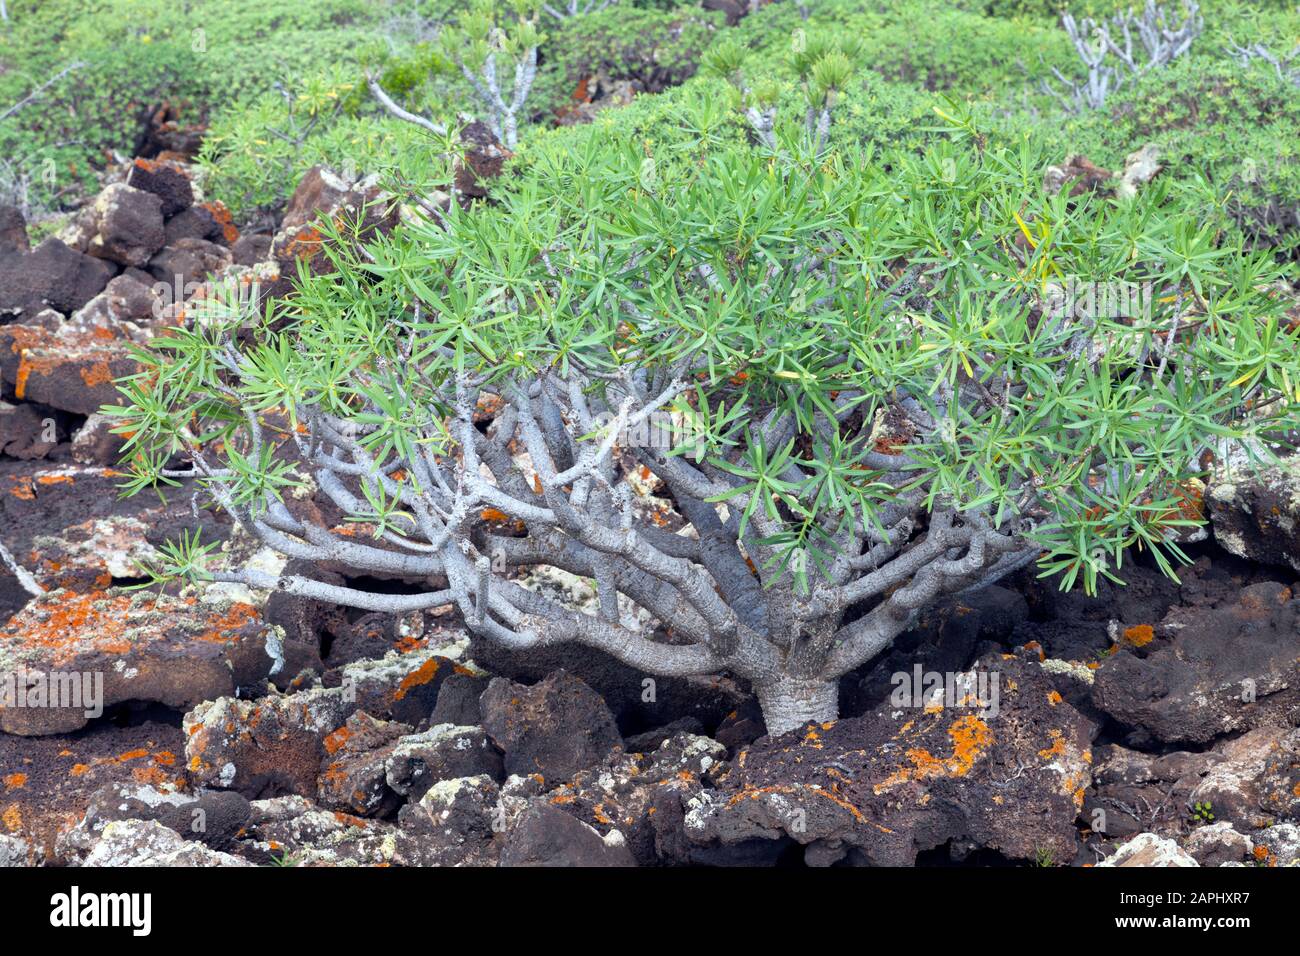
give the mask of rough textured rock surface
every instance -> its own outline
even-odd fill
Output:
[[[191,206],[194,200],[194,190],[190,176],[183,165],[177,163],[144,159],[136,159],[131,165],[125,181],[127,185],[156,195],[161,201],[161,212],[164,217],[171,217]]]
[[[324,249],[326,235],[323,229],[335,230],[357,241],[367,241],[389,232],[397,225],[398,217],[395,202],[380,190],[373,179],[354,180],[321,166],[315,166],[305,174],[288,203],[280,228],[270,245],[270,258],[278,268],[278,278],[265,283],[261,289],[268,298],[280,298],[292,294],[294,281],[301,267],[311,274],[324,274],[334,268]]]
[[[386,783],[392,790],[411,801],[417,800],[432,786],[441,781],[462,777],[486,776],[499,783],[505,779],[502,757],[483,730],[479,727],[438,724],[421,733],[404,736],[387,751],[384,761],[384,775]]]
[[[127,338],[140,341],[148,337],[147,329],[161,313],[160,298],[151,287],[132,275],[122,274],[111,279],[106,288],[70,317],[66,328],[69,332],[92,333],[100,337]]]
[[[120,399],[115,380],[140,370],[127,348],[128,338],[115,333],[107,337],[94,330],[81,331],[72,323],[55,331],[31,324],[0,325],[0,380],[11,386],[17,399],[40,403],[75,414],[88,415],[98,411],[102,405],[118,403]]]
[[[1300,818],[1300,729],[1263,727],[1216,745],[1215,753],[1220,757],[1188,797],[1191,804],[1209,804],[1217,821],[1227,821],[1243,832],[1266,828],[1276,823],[1293,822]]]
[[[1195,867],[1199,865],[1195,859],[1183,850],[1171,839],[1165,839],[1153,833],[1142,833],[1120,846],[1112,856],[1097,864],[1098,867]]]
[[[321,774],[330,769],[333,754],[342,752],[352,733],[346,724],[350,716],[363,711],[371,721],[396,721],[405,726],[420,723],[432,707],[439,675],[451,672],[452,662],[426,649],[348,665],[338,686],[312,688],[285,695],[273,694],[250,701],[228,697],[199,704],[185,716],[187,774],[194,785],[236,790],[252,800],[292,794],[316,798]],[[383,758],[373,759],[365,749],[356,745],[345,753],[351,761],[336,768],[344,778],[383,784],[386,778]],[[387,739],[379,731],[363,739],[378,746]],[[390,728],[400,737],[410,726]],[[341,789],[333,792],[343,799],[352,796]],[[358,731],[370,725],[354,724]]]
[[[737,855],[729,848],[719,853],[690,843],[682,830],[686,806],[706,788],[717,786],[731,772],[724,747],[718,740],[683,732],[670,737],[652,752],[628,754],[614,751],[606,761],[545,792],[544,799],[606,837],[616,829],[639,865],[746,862],[760,862]],[[503,789],[503,808],[512,819],[548,787],[544,779],[536,775],[528,777],[511,777]]]
[[[28,404],[14,405],[0,401],[0,453],[21,460],[32,460],[46,457],[57,445],[57,427],[54,419],[47,415],[43,415],[34,407]]]
[[[976,663],[977,670],[999,673],[1000,697],[995,717],[975,705],[953,708],[931,705],[818,724],[774,738],[765,738],[740,752],[717,790],[704,791],[691,802],[684,822],[688,837],[703,846],[730,847],[787,841],[802,845],[804,862],[823,866],[843,860],[876,865],[911,865],[919,852],[966,839],[1016,860],[1073,859],[1077,849],[1075,822],[1091,780],[1093,723],[1061,699],[1036,661],[992,655]]]
[[[1207,495],[1210,517],[1216,539],[1226,550],[1243,558],[1300,571],[1300,454],[1285,459],[1256,477],[1235,480],[1226,476],[1211,484]]]
[[[163,201],[159,196],[123,183],[114,183],[104,189],[89,209],[94,221],[94,231],[85,250],[92,256],[128,266],[143,267],[163,245],[165,241]]]
[[[536,773],[551,781],[567,780],[579,771],[598,762],[622,742],[612,715],[600,696],[579,679],[562,671],[558,671],[531,688],[499,678],[491,682],[481,698],[482,725],[505,756],[505,770],[509,773],[523,775]]]
[[[62,833],[79,823],[97,792],[110,785],[175,790],[185,785],[181,767],[184,745],[182,731],[174,723],[174,715],[156,707],[138,714],[125,725],[112,721],[97,721],[70,736],[22,737],[0,733],[0,829],[29,843],[37,854],[61,863],[56,847]]]
[[[216,850],[233,851],[250,815],[249,802],[234,792],[205,791],[194,794],[161,789],[149,784],[127,784],[117,783],[101,788],[92,795],[83,818],[71,829],[60,835],[57,846],[58,857],[72,861],[91,851],[109,823],[128,820],[155,821],[167,827],[186,840],[198,841]]]
[[[352,708],[341,692],[315,689],[288,696],[248,701],[227,697],[204,702],[186,714],[182,727],[186,734],[185,767],[193,785],[235,790],[252,800],[289,794],[315,797],[327,736],[342,725]]]
[[[10,868],[32,866],[37,864],[33,849],[26,841],[18,837],[6,835],[0,835],[0,868]]]
[[[543,799],[536,799],[530,803],[507,834],[500,860],[502,866],[550,867],[561,866],[600,867],[623,867],[637,865],[620,832],[613,829],[603,837],[599,832]]]
[[[500,848],[494,836],[503,828],[498,806],[499,789],[494,781],[485,775],[442,780],[425,792],[420,799],[404,806],[399,816],[400,832],[396,841],[396,860],[406,865],[491,865],[496,861]]]
[[[385,764],[398,739],[412,730],[404,724],[379,720],[361,711],[349,716],[344,726],[325,737],[323,743],[326,753],[317,782],[317,798],[323,806],[364,817],[389,815],[402,803],[399,794],[387,784]]]
[[[322,810],[301,796],[286,796],[253,802],[242,850],[250,858],[264,865],[320,866],[379,866],[394,863],[397,829],[383,821],[363,819],[343,812]]]
[[[21,210],[16,206],[9,204],[0,204],[0,254],[17,251],[26,251],[29,247],[29,241],[27,233],[25,219]]]
[[[1251,858],[1254,847],[1253,842],[1246,836],[1238,832],[1226,821],[1195,829],[1183,842],[1183,849],[1203,867],[1220,866],[1229,863],[1242,863]]]
[[[201,843],[184,840],[174,831],[155,821],[126,820],[110,822],[104,828],[99,839],[80,865],[87,867],[245,867],[253,864],[238,857],[210,849]]]
[[[34,250],[16,249],[6,252],[0,249],[0,318],[18,317],[24,321],[48,307],[66,315],[82,307],[103,289],[116,271],[113,265],[71,248],[58,239],[51,237],[43,241]]]
[[[1104,745],[1096,749],[1093,776],[1094,787],[1087,796],[1083,814],[1094,833],[1109,838],[1125,839],[1146,831],[1177,830],[1186,816],[1192,793],[1212,767],[1224,759],[1223,755],[1211,752],[1197,753],[1177,751],[1161,755],[1142,753],[1116,745]]]
[[[151,701],[182,710],[264,677],[273,663],[266,650],[267,629],[254,608],[244,604],[204,605],[193,599],[101,592],[78,594],[63,590],[44,593],[0,630],[0,681],[26,688],[24,700],[6,700],[0,711],[0,731],[22,735],[63,733],[85,726],[94,710],[128,701]],[[35,706],[32,694],[44,691],[44,705]]]
[[[1269,723],[1288,723],[1300,700],[1300,657],[1296,653],[1296,635],[1300,626],[1300,601],[1282,584],[1258,584],[1243,589],[1236,604],[1211,610],[1175,610],[1152,632],[1155,638],[1144,649],[1144,654],[1118,653],[1106,659],[1097,671],[1092,694],[1094,705],[1121,724],[1165,743],[1206,743],[1221,735]]]
[[[598,650],[565,645],[544,648],[529,652],[512,652],[498,645],[471,637],[470,652],[477,663],[490,673],[521,683],[536,683],[557,670],[563,670],[583,681],[603,698],[623,733],[638,733],[658,727],[682,717],[694,717],[707,731],[711,731],[732,713],[753,699],[733,680],[724,676],[706,676],[682,678],[651,677]],[[573,600],[570,595],[557,595],[567,603]]]

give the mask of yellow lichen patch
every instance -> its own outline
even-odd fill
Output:
[[[1060,704],[1063,698],[1059,692],[1053,690],[1047,693],[1048,704],[1054,707]]]
[[[0,819],[10,832],[15,832],[21,829],[23,822],[21,811],[17,804],[12,804],[0,814]]]

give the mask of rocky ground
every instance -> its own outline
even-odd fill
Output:
[[[1105,586],[1096,598],[1060,593],[1030,572],[933,611],[884,658],[843,680],[841,720],[770,738],[749,689],[726,677],[653,680],[593,651],[563,648],[521,658],[471,639],[451,608],[400,616],[358,612],[226,586],[138,591],[138,561],[184,530],[220,543],[221,561],[284,566],[182,489],[120,500],[115,470],[120,444],[96,409],[115,400],[113,380],[135,369],[130,347],[159,333],[226,282],[264,299],[287,295],[294,269],[325,267],[319,224],[358,221],[363,233],[390,228],[402,213],[372,186],[317,168],[306,175],[274,228],[241,232],[218,201],[206,199],[184,152],[158,150],[125,166],[60,233],[31,246],[22,218],[0,209],[0,537],[47,591],[32,601],[9,574],[0,580],[0,679],[19,672],[102,672],[104,714],[46,707],[0,709],[0,861],[20,865],[879,865],[1008,864],[1134,866],[1293,865],[1300,850],[1300,460],[1249,483],[1226,471],[1188,503],[1211,521],[1209,539],[1186,546],[1197,560],[1172,582],[1138,559],[1124,588]],[[1001,693],[996,716],[953,702],[901,709],[891,702],[891,675],[923,671],[996,673]],[[461,195],[500,166],[500,152],[468,131],[473,153],[461,172]],[[580,604],[591,597],[584,582],[556,572],[533,581]],[[339,582],[346,568],[294,568]],[[293,505],[332,517],[328,506],[307,497]],[[673,514],[647,487],[640,505]]]

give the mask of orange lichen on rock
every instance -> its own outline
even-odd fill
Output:
[[[1150,625],[1142,624],[1126,628],[1123,633],[1123,637],[1126,643],[1133,647],[1142,647],[1150,643],[1154,638],[1154,633],[1153,629]]]
[[[1049,731],[1049,735],[1052,739],[1052,743],[1049,747],[1039,750],[1039,756],[1045,760],[1049,760],[1055,757],[1064,755],[1066,751],[1066,746],[1060,730],[1053,729]]]
[[[213,200],[202,204],[202,208],[208,211],[216,223],[221,226],[223,235],[227,243],[232,244],[240,238],[240,232],[234,224],[232,215],[226,206],[221,201]]]
[[[394,700],[402,700],[414,688],[428,683],[434,679],[440,667],[440,661],[436,658],[430,658],[417,669],[408,674],[403,678],[394,694]]]
[[[133,769],[132,774],[133,779],[138,783],[158,786],[167,782],[167,777],[164,771],[160,767],[154,766],[141,766]]]
[[[953,746],[952,755],[946,758],[936,757],[923,748],[910,748],[904,753],[913,766],[898,769],[872,788],[877,794],[910,780],[922,780],[941,777],[962,777],[967,775],[981,756],[986,753],[993,741],[993,735],[987,724],[976,715],[967,715],[956,720],[947,730]]]
[[[123,653],[132,646],[125,636],[127,631],[127,611],[131,603],[130,597],[109,595],[101,591],[91,591],[84,594],[65,593],[60,600],[41,605],[43,615],[27,617],[17,639],[52,652],[49,661],[55,665],[66,663],[89,643],[96,649],[111,653]]]
[[[102,359],[93,363],[88,367],[79,370],[79,374],[87,386],[92,388],[111,383],[114,376],[107,362]]]
[[[17,772],[6,775],[3,780],[6,790],[10,791],[23,788],[28,779],[26,774],[20,772]]]
[[[352,735],[345,724],[323,738],[323,744],[325,749],[328,754],[333,755],[345,745],[347,741]]]

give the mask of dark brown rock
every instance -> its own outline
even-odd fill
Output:
[[[395,811],[402,801],[397,792],[387,784],[385,773],[385,762],[391,754],[397,740],[412,729],[407,725],[379,720],[363,712],[351,714],[343,726],[324,738],[323,742],[326,753],[317,782],[317,798],[323,806],[344,811],[362,817],[383,816]]]
[[[717,853],[728,848],[775,847],[783,840],[803,845],[805,862],[821,866],[843,861],[876,865],[911,865],[919,852],[950,844],[970,843],[1018,860],[1073,860],[1078,847],[1075,823],[1090,783],[1091,741],[1097,727],[1058,697],[1036,660],[990,655],[975,663],[975,670],[998,675],[997,713],[971,706],[885,709],[863,717],[812,725],[774,738],[768,737],[741,751],[731,762],[732,769],[715,790],[705,790],[688,803],[683,824],[687,838],[703,850]]]
[[[24,320],[48,307],[66,315],[79,308],[104,289],[115,270],[111,264],[80,253],[52,236],[30,251],[0,252],[0,321],[15,315]]]
[[[391,789],[409,800],[417,800],[432,786],[442,781],[462,777],[486,776],[499,783],[505,779],[502,757],[482,729],[477,727],[441,724],[421,733],[406,736],[395,742],[386,755],[384,762],[386,782]]]
[[[194,199],[193,187],[190,176],[182,165],[170,162],[138,158],[132,163],[126,179],[127,185],[156,195],[162,200],[161,210],[163,217],[171,217],[191,206]]]
[[[22,460],[45,458],[57,444],[58,430],[54,419],[41,414],[30,404],[13,405],[0,401],[0,454]]]
[[[540,774],[548,781],[559,782],[598,762],[622,742],[612,715],[600,696],[580,680],[563,671],[557,671],[531,688],[499,678],[492,680],[480,700],[483,727],[505,754],[505,768],[508,773],[521,775]]]
[[[97,592],[78,594],[62,590],[49,592],[32,601],[0,631],[0,686],[16,688],[26,682],[26,697],[16,690],[0,709],[0,731],[27,736],[62,733],[82,728],[106,707],[127,701],[152,701],[182,710],[264,677],[273,663],[266,651],[266,627],[253,606],[230,603],[203,605],[194,600],[152,595]],[[44,691],[44,706],[33,706],[33,687]],[[50,675],[67,675],[67,681],[56,688]]]
[[[0,327],[0,378],[12,386],[17,399],[40,403],[75,414],[90,415],[106,404],[117,404],[120,397],[114,380],[139,370],[139,365],[131,355],[125,340],[96,330],[80,331],[73,325],[52,332],[40,327],[14,324]]]
[[[0,255],[10,252],[29,250],[29,243],[26,227],[25,219],[21,210],[12,205],[0,204]]]
[[[419,800],[405,805],[399,814],[400,830],[397,837],[395,859],[405,865],[430,866],[461,865],[492,865],[496,860],[499,849],[495,836],[502,822],[498,809],[498,787],[491,778],[482,776],[456,778],[441,782],[427,790]]]
[[[1155,639],[1141,655],[1123,650],[1105,659],[1097,670],[1091,698],[1097,708],[1133,731],[1166,743],[1207,743],[1219,736],[1267,724],[1289,724],[1300,700],[1300,658],[1296,653],[1296,636],[1300,631],[1300,603],[1288,588],[1272,582],[1244,587],[1236,603],[1218,608],[1174,608],[1154,631]]]
[[[92,207],[96,229],[87,246],[90,255],[128,266],[143,266],[164,245],[165,235],[163,215],[163,200],[155,194],[134,188],[124,183],[115,183],[104,189],[96,199]]]
[[[1232,481],[1225,477],[1211,484],[1206,495],[1215,540],[1231,553],[1253,561],[1284,567],[1292,571],[1300,571],[1300,456],[1293,456],[1253,477],[1241,476]]]
[[[157,280],[182,289],[200,282],[223,270],[231,264],[231,255],[227,248],[217,243],[197,238],[181,238],[163,248],[148,261],[148,269]]]
[[[509,832],[500,859],[500,866],[557,867],[624,867],[636,865],[631,853],[619,838],[605,839],[594,829],[540,798],[532,801]]]

